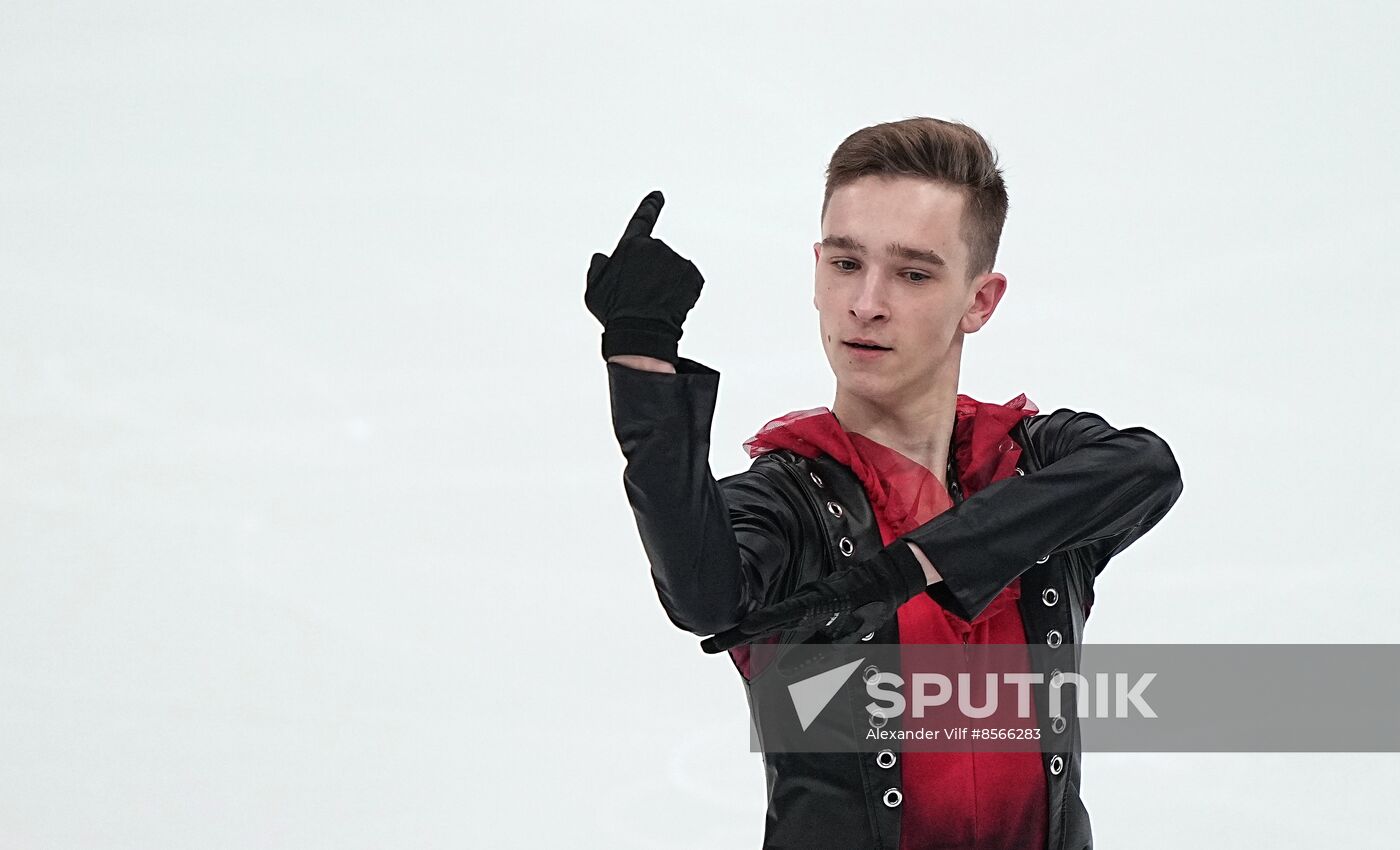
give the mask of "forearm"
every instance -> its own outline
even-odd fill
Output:
[[[1046,424],[1049,430],[1041,435],[1045,457],[1056,458],[1029,475],[1004,478],[903,536],[934,563],[943,581],[938,593],[952,601],[955,612],[971,620],[1017,576],[1051,554],[1107,540],[1119,540],[1118,550],[1144,533],[1164,516],[1182,492],[1181,474],[1168,444],[1146,428],[1114,429],[1095,415],[1058,410]]]
[[[626,460],[624,483],[662,605],[675,625],[698,634],[711,634],[733,626],[749,605],[741,552],[723,495],[709,468],[710,429],[720,374],[692,361],[682,360],[679,372],[666,362],[667,370],[630,367],[615,357],[608,367],[614,431]]]
[[[670,373],[674,375],[677,371],[676,367],[667,361],[652,357],[641,355],[615,355],[606,359],[608,363],[615,363],[630,368],[644,371]]]

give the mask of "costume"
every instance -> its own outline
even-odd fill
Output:
[[[638,371],[611,362],[608,368],[615,433],[628,463],[623,477],[660,599],[673,624],[703,636],[732,628],[745,614],[789,596],[795,588],[835,572],[897,539],[917,542],[944,578],[865,638],[890,643],[937,636],[927,606],[933,603],[968,630],[995,622],[1004,632],[1009,605],[1020,615],[1021,640],[1063,650],[1047,678],[1076,668],[1084,621],[1092,604],[1094,580],[1112,557],[1159,522],[1182,492],[1179,469],[1167,444],[1145,428],[1114,429],[1095,414],[1062,409],[1042,416],[1031,407],[985,405],[961,396],[949,453],[948,506],[932,494],[881,487],[881,466],[858,449],[841,457],[840,439],[802,446],[800,427],[759,433],[749,448],[756,458],[750,469],[716,482],[709,469],[709,433],[720,375],[695,361],[678,358],[676,374]],[[764,848],[900,848],[905,769],[915,783],[932,781],[917,756],[886,753],[764,753],[769,801]],[[1088,815],[1079,799],[1079,740],[1072,699],[1059,717],[1050,717],[1043,689],[1035,690],[1035,707],[1043,733],[1056,749],[1028,755],[1041,762],[1046,848],[1091,847]],[[730,653],[745,681],[753,674],[742,646]]]
[[[902,753],[900,847],[904,850],[1016,850],[1045,845],[1045,784],[1039,752],[974,751],[928,752],[916,750]],[[827,407],[792,413],[768,423],[744,445],[752,458],[773,450],[789,449],[810,458],[826,454],[850,468],[860,480],[870,500],[884,545],[954,506],[950,495],[931,471],[898,452],[856,433],[848,433]],[[988,483],[1014,474],[1021,450],[1008,435],[1015,423],[1039,411],[1023,394],[1004,405],[985,404],[965,395],[957,396],[952,443],[961,486],[969,497]],[[897,612],[901,642],[921,644],[1005,645],[1025,644],[1024,624],[1019,612],[1020,580],[1019,576],[970,622],[946,610],[925,592],[904,603]],[[1029,658],[1004,672],[1029,672]],[[903,681],[911,681],[910,670],[902,670]]]

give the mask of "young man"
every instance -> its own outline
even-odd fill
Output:
[[[1061,409],[1044,416],[1023,394],[1002,406],[957,393],[964,338],[990,321],[1008,281],[992,269],[1009,202],[995,155],[976,130],[930,117],[865,127],[845,140],[830,159],[816,260],[815,297],[823,349],[838,382],[833,406],[779,416],[744,444],[754,461],[750,469],[716,482],[708,466],[709,434],[719,373],[676,354],[683,322],[704,284],[698,269],[651,234],[663,202],[660,191],[646,196],[612,255],[594,254],[584,301],[602,324],[615,432],[627,461],[624,481],[663,607],[675,625],[704,636],[706,652],[728,650],[746,683],[762,671],[750,668],[749,644],[757,641],[1064,646],[1072,665],[1093,598],[1093,582],[1112,557],[1157,524],[1183,492],[1179,469],[1168,445],[1145,427],[1115,429],[1096,414]],[[766,848],[1082,848],[1092,846],[1087,813],[1078,798],[1080,736],[1073,711],[1050,717],[1037,691],[1037,720],[1049,745],[1046,752],[765,753],[769,796]]]

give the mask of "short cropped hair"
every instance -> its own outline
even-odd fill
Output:
[[[866,127],[850,135],[834,151],[826,172],[826,186],[822,209],[823,218],[834,190],[870,174],[874,175],[923,177],[963,189],[965,198],[961,234],[969,250],[968,278],[992,270],[1009,205],[1008,197],[1001,170],[997,167],[997,155],[980,133],[966,125],[928,117],[915,117]]]

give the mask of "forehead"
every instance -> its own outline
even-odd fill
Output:
[[[930,180],[904,176],[892,177],[869,175],[840,187],[833,192],[822,221],[822,235],[842,234],[852,236],[866,245],[881,246],[894,242],[911,247],[932,249],[953,263],[966,263],[966,249],[961,232],[964,195],[962,190]]]

